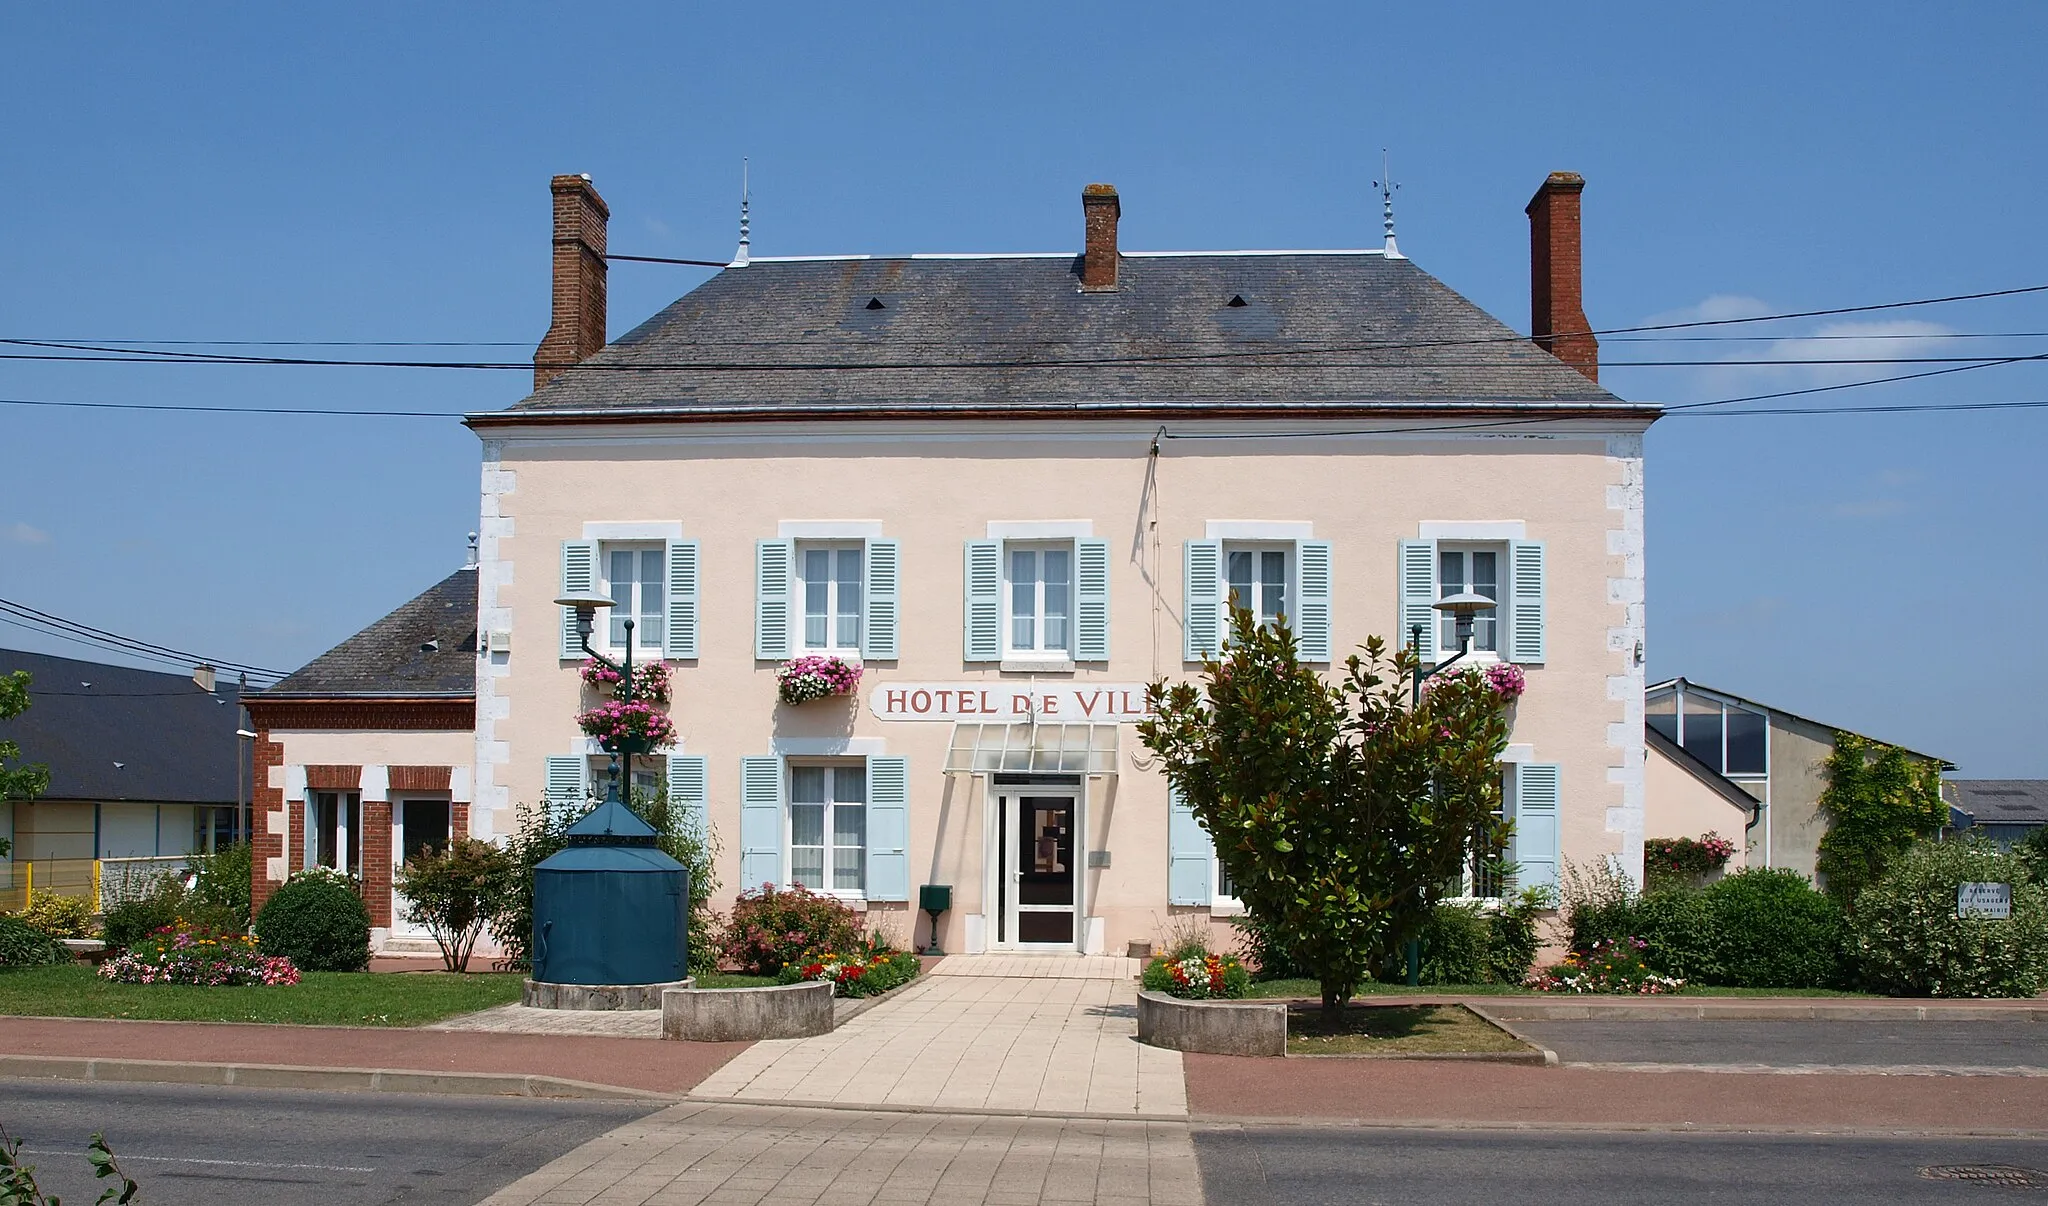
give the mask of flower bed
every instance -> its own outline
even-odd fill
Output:
[[[158,929],[132,944],[125,953],[101,965],[98,974],[106,980],[132,984],[175,984],[205,986],[257,985],[283,986],[299,984],[301,973],[290,958],[258,954],[254,937],[185,924],[182,920]]]
[[[1676,992],[1684,986],[1685,980],[1654,973],[1644,960],[1649,945],[1638,937],[1601,939],[1582,951],[1574,951],[1562,962],[1544,970],[1532,980],[1531,986],[1541,991],[1582,994],[1660,995]]]
[[[805,655],[784,663],[777,672],[779,698],[785,703],[795,705],[821,698],[853,695],[857,689],[863,673],[862,667],[832,655]]]
[[[1189,952],[1178,956],[1168,955],[1152,960],[1143,974],[1143,986],[1146,991],[1161,992],[1186,1000],[1241,999],[1250,995],[1251,984],[1249,972],[1234,955],[1221,955],[1202,952]]]
[[[831,981],[835,986],[835,995],[847,998],[875,996],[907,983],[919,974],[920,964],[914,953],[869,949],[843,954],[831,952],[807,953],[799,960],[785,966],[779,978],[785,984],[807,981]]]
[[[605,750],[617,750],[625,739],[633,739],[641,752],[650,752],[666,748],[675,742],[675,727],[671,718],[654,704],[637,700],[631,704],[612,700],[578,714],[577,721],[584,734],[597,739]]]

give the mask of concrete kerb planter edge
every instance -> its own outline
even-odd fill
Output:
[[[1185,1000],[1163,993],[1141,990],[1138,1001],[1138,1040],[1150,1045],[1187,1052],[1250,1056],[1282,1056],[1286,1055],[1287,1005],[1278,1002],[1238,1000]]]
[[[662,1039],[691,1041],[742,1041],[810,1037],[830,1033],[833,1028],[833,983],[822,980],[756,987],[715,989],[673,988],[662,994]]]
[[[522,988],[522,1004],[528,1007],[559,1010],[605,1011],[649,1011],[663,1008],[664,992],[691,988],[695,982],[694,976],[677,982],[631,985],[585,985],[524,980]]]

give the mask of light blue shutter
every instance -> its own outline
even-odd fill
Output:
[[[670,755],[667,759],[667,785],[670,806],[682,812],[691,831],[701,840],[709,835],[708,805],[708,760],[702,755]]]
[[[756,659],[779,660],[790,658],[792,651],[794,572],[794,542],[786,539],[757,541]]]
[[[669,660],[687,660],[698,658],[699,612],[699,544],[695,541],[668,541],[666,553],[667,589],[666,632],[662,647],[664,657]]]
[[[561,548],[561,597],[589,594],[596,589],[598,547],[595,541],[563,541]],[[575,609],[564,607],[561,611],[560,656],[564,659],[580,659],[585,656],[576,629]]]
[[[581,808],[588,801],[588,759],[579,755],[551,756],[546,757],[545,797],[555,805]]]
[[[1541,664],[1546,660],[1546,581],[1545,548],[1543,542],[1513,541],[1509,548],[1510,597],[1507,616],[1509,628],[1508,660],[1518,663]]]
[[[1438,600],[1436,542],[1421,540],[1404,540],[1400,542],[1399,579],[1401,592],[1399,646],[1407,649],[1414,626],[1420,625],[1422,629],[1420,653],[1424,662],[1434,662],[1437,654],[1438,614],[1432,605]]]
[[[1518,888],[1546,887],[1556,891],[1561,860],[1561,828],[1560,821],[1561,765],[1552,763],[1520,763],[1515,766],[1513,862],[1519,865],[1515,883]]]
[[[1002,655],[1001,608],[1002,573],[1001,568],[1001,540],[970,540],[965,542],[964,661],[999,661]]]
[[[1220,540],[1186,541],[1184,557],[1184,661],[1200,661],[1219,654],[1222,643],[1222,548]]]
[[[1294,623],[1299,659],[1304,662],[1327,663],[1332,661],[1332,623],[1331,546],[1329,541],[1299,540],[1296,544],[1298,599]]]
[[[867,795],[866,814],[867,836],[867,899],[877,901],[909,901],[908,834],[908,779],[907,758],[900,756],[870,756],[867,761]]]
[[[872,538],[865,541],[864,558],[866,590],[861,652],[864,660],[896,660],[899,655],[899,581],[900,545],[895,539]]]
[[[1083,538],[1076,540],[1075,558],[1076,614],[1074,657],[1078,662],[1105,662],[1109,660],[1110,636],[1109,581],[1109,544],[1105,539]]]
[[[749,756],[741,758],[740,891],[758,890],[763,884],[778,884],[782,881],[783,795],[783,761],[777,756]]]
[[[1177,905],[1208,905],[1211,901],[1215,857],[1212,839],[1196,818],[1177,789],[1169,786],[1169,903]]]

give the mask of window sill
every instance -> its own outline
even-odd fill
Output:
[[[857,650],[795,648],[790,656],[790,660],[803,657],[826,657],[837,658],[849,665],[857,668],[863,665],[863,655]]]
[[[998,668],[1002,672],[1049,673],[1073,673],[1077,666],[1073,658],[1066,656],[1013,655],[1002,658]]]
[[[1245,915],[1247,911],[1241,902],[1218,899],[1212,898],[1212,903],[1209,910],[1212,917],[1232,917]]]

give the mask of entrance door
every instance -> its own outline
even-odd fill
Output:
[[[1077,806],[1076,796],[1065,794],[1007,794],[1002,797],[1002,870],[996,887],[999,904],[997,946],[1057,946],[1072,949],[1076,941],[1076,880],[1074,856]]]
[[[401,800],[394,809],[394,832],[392,836],[394,871],[415,855],[445,851],[449,843],[451,808],[448,800],[415,800]],[[427,936],[426,928],[410,918],[408,904],[394,885],[393,892],[393,931],[412,936]]]

